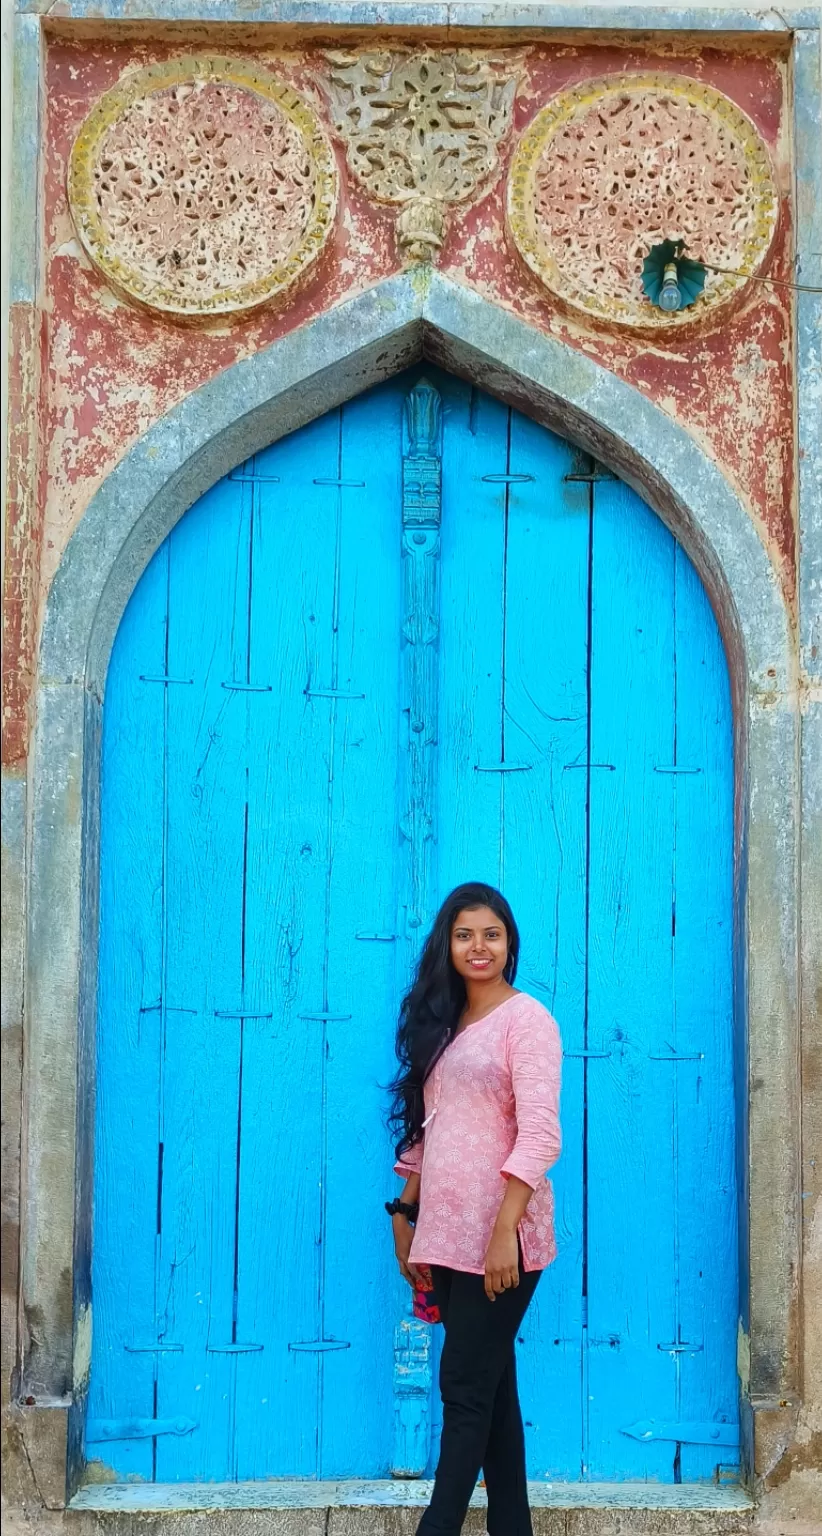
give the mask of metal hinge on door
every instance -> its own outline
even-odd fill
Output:
[[[589,1320],[588,1309],[588,1297],[583,1295],[580,1299],[580,1325],[581,1333],[568,1336],[555,1337],[553,1341],[555,1345],[564,1344],[574,1345],[578,1347],[583,1343],[589,1347],[605,1347],[619,1350],[621,1342],[620,1334],[611,1333],[601,1336],[593,1336],[588,1333]]]
[[[603,480],[613,481],[617,478],[613,473],[582,449],[575,449],[571,471],[562,477],[565,482],[573,482],[596,483]]]
[[[182,1435],[189,1434],[198,1427],[197,1421],[182,1417],[170,1419],[126,1418],[119,1420],[89,1420],[86,1426],[86,1439],[87,1443],[105,1441],[119,1441],[143,1438],[151,1438],[161,1435]]]
[[[688,1444],[701,1444],[736,1448],[739,1443],[739,1424],[720,1421],[687,1421],[675,1422],[641,1421],[621,1429],[622,1433],[641,1441],[671,1441]]]

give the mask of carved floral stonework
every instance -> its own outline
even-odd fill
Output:
[[[359,54],[331,53],[329,88],[337,132],[346,146],[349,169],[366,193],[376,201],[400,207],[396,230],[400,247],[413,260],[431,260],[443,243],[449,207],[470,200],[487,184],[498,168],[498,147],[509,131],[520,60],[512,55],[506,59],[483,52],[406,53],[385,51]]]
[[[338,177],[333,152],[318,120],[305,101],[268,71],[237,59],[197,55],[174,59],[129,75],[99,100],[81,127],[69,164],[69,197],[76,228],[87,254],[111,284],[131,300],[178,319],[198,319],[254,309],[289,288],[316,259],[333,227]]]
[[[765,260],[777,223],[778,199],[768,153],[752,123],[731,101],[713,89],[684,77],[651,74],[593,79],[554,98],[531,122],[514,154],[508,185],[508,224],[522,257],[559,300],[588,317],[644,329],[692,325],[736,293]],[[704,292],[691,306],[671,315],[653,306],[641,289],[642,263],[651,246],[667,238],[685,240],[688,255],[727,272],[707,274]]]

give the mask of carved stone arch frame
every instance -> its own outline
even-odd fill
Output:
[[[22,1278],[23,1305],[30,1329],[22,1389],[57,1405],[70,1395],[69,1486],[81,1472],[82,1417],[90,1362],[90,1299],[101,715],[108,659],[121,614],[150,558],[183,513],[216,481],[263,447],[422,358],[430,358],[588,449],[636,489],[681,541],[706,585],[722,630],[732,682],[735,723],[735,996],[739,1125],[740,1297],[739,1357],[745,1466],[752,1471],[758,1436],[771,1434],[780,1411],[795,1394],[799,1220],[797,921],[799,709],[791,622],[776,574],[742,499],[692,437],[658,407],[598,364],[425,267],[380,283],[220,374],[151,427],[107,477],[72,536],[49,592],[42,638],[31,800],[26,1062],[28,1102],[23,1171],[26,1208]]]

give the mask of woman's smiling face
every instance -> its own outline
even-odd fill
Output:
[[[451,933],[451,957],[455,970],[466,980],[495,981],[503,975],[508,956],[508,937],[506,927],[488,906],[482,906],[475,909],[464,909],[457,914]]]

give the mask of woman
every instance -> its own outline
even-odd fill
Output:
[[[560,1153],[559,1104],[561,1046],[556,1022],[539,1002],[514,988],[520,939],[511,909],[498,890],[473,882],[457,888],[444,902],[422,953],[416,977],[402,1005],[398,1035],[399,1075],[395,1082],[392,1123],[399,1133],[396,1171],[407,1178],[400,1200],[389,1204],[400,1271],[413,1287],[425,1286],[424,1266],[430,1270],[445,1335],[440,1371],[443,1417],[440,1457],[431,1502],[418,1528],[418,1536],[458,1536],[481,1469],[488,1492],[488,1536],[533,1536],[526,1484],[524,1436],[516,1382],[515,1340],[541,1272],[555,1257],[552,1190],[544,1175]]]

